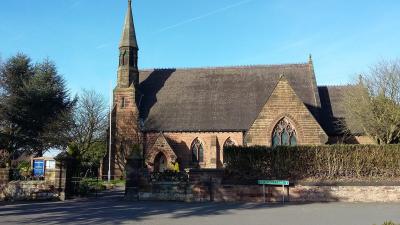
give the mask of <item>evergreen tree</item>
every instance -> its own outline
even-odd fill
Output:
[[[1,91],[0,106],[0,148],[6,149],[12,154],[16,154],[24,152],[41,156],[43,152],[51,148],[63,147],[67,145],[69,137],[68,133],[69,129],[72,124],[72,111],[75,104],[75,100],[70,98],[65,82],[60,74],[58,74],[55,64],[47,59],[40,63],[33,65],[29,57],[23,54],[19,54],[5,61],[0,68]]]

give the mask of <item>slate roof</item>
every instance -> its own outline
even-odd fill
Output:
[[[138,98],[141,117],[144,121],[143,131],[244,131],[249,129],[268,99],[282,74],[287,78],[294,91],[311,111],[319,105],[319,98],[314,75],[310,64],[293,64],[262,66],[229,67],[186,69],[166,69],[144,70],[140,71],[140,83],[139,88],[142,97]]]
[[[344,106],[343,101],[345,94],[351,90],[354,87],[350,85],[345,85],[343,86],[319,86],[318,89],[321,102],[320,121],[321,125],[328,135],[332,136],[334,135],[338,135],[342,134],[341,128],[342,124],[346,121],[346,115]],[[352,134],[362,134],[364,133],[361,127],[354,127],[351,131]]]

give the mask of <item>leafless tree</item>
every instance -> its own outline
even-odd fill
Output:
[[[72,134],[74,147],[83,162],[94,164],[99,163],[106,151],[106,132],[108,124],[108,116],[107,105],[103,96],[93,90],[83,90],[74,113],[74,120],[75,122],[74,127],[71,132]]]
[[[379,144],[399,143],[400,139],[400,60],[382,61],[370,68],[369,72],[360,78],[354,86],[346,92],[344,101],[346,114],[346,124],[349,130],[357,129],[357,127],[361,127],[364,132],[375,140]]]

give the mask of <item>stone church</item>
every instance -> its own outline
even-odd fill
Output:
[[[351,86],[317,86],[311,55],[305,63],[295,64],[243,66],[179,69],[162,69],[138,70],[139,47],[136,38],[131,6],[131,1],[129,0],[122,36],[119,47],[119,63],[117,85],[114,90],[112,125],[112,152],[111,159],[112,175],[121,176],[124,169],[124,160],[129,157],[133,149],[139,151],[150,171],[164,171],[177,161],[181,169],[190,168],[223,168],[223,147],[231,145],[264,145],[268,146],[287,145],[321,145],[335,143],[342,140],[342,132],[338,122],[344,118],[344,111],[340,103],[345,90]],[[369,141],[361,132],[353,131],[353,142],[361,143]],[[108,156],[104,160],[103,174],[107,174]]]

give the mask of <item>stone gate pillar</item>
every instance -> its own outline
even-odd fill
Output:
[[[126,199],[131,200],[135,200],[135,201],[139,200],[139,192],[140,188],[143,184],[147,182],[146,178],[144,174],[146,173],[146,169],[143,166],[143,159],[141,158],[130,158],[127,160],[126,169],[126,180],[125,195]]]

